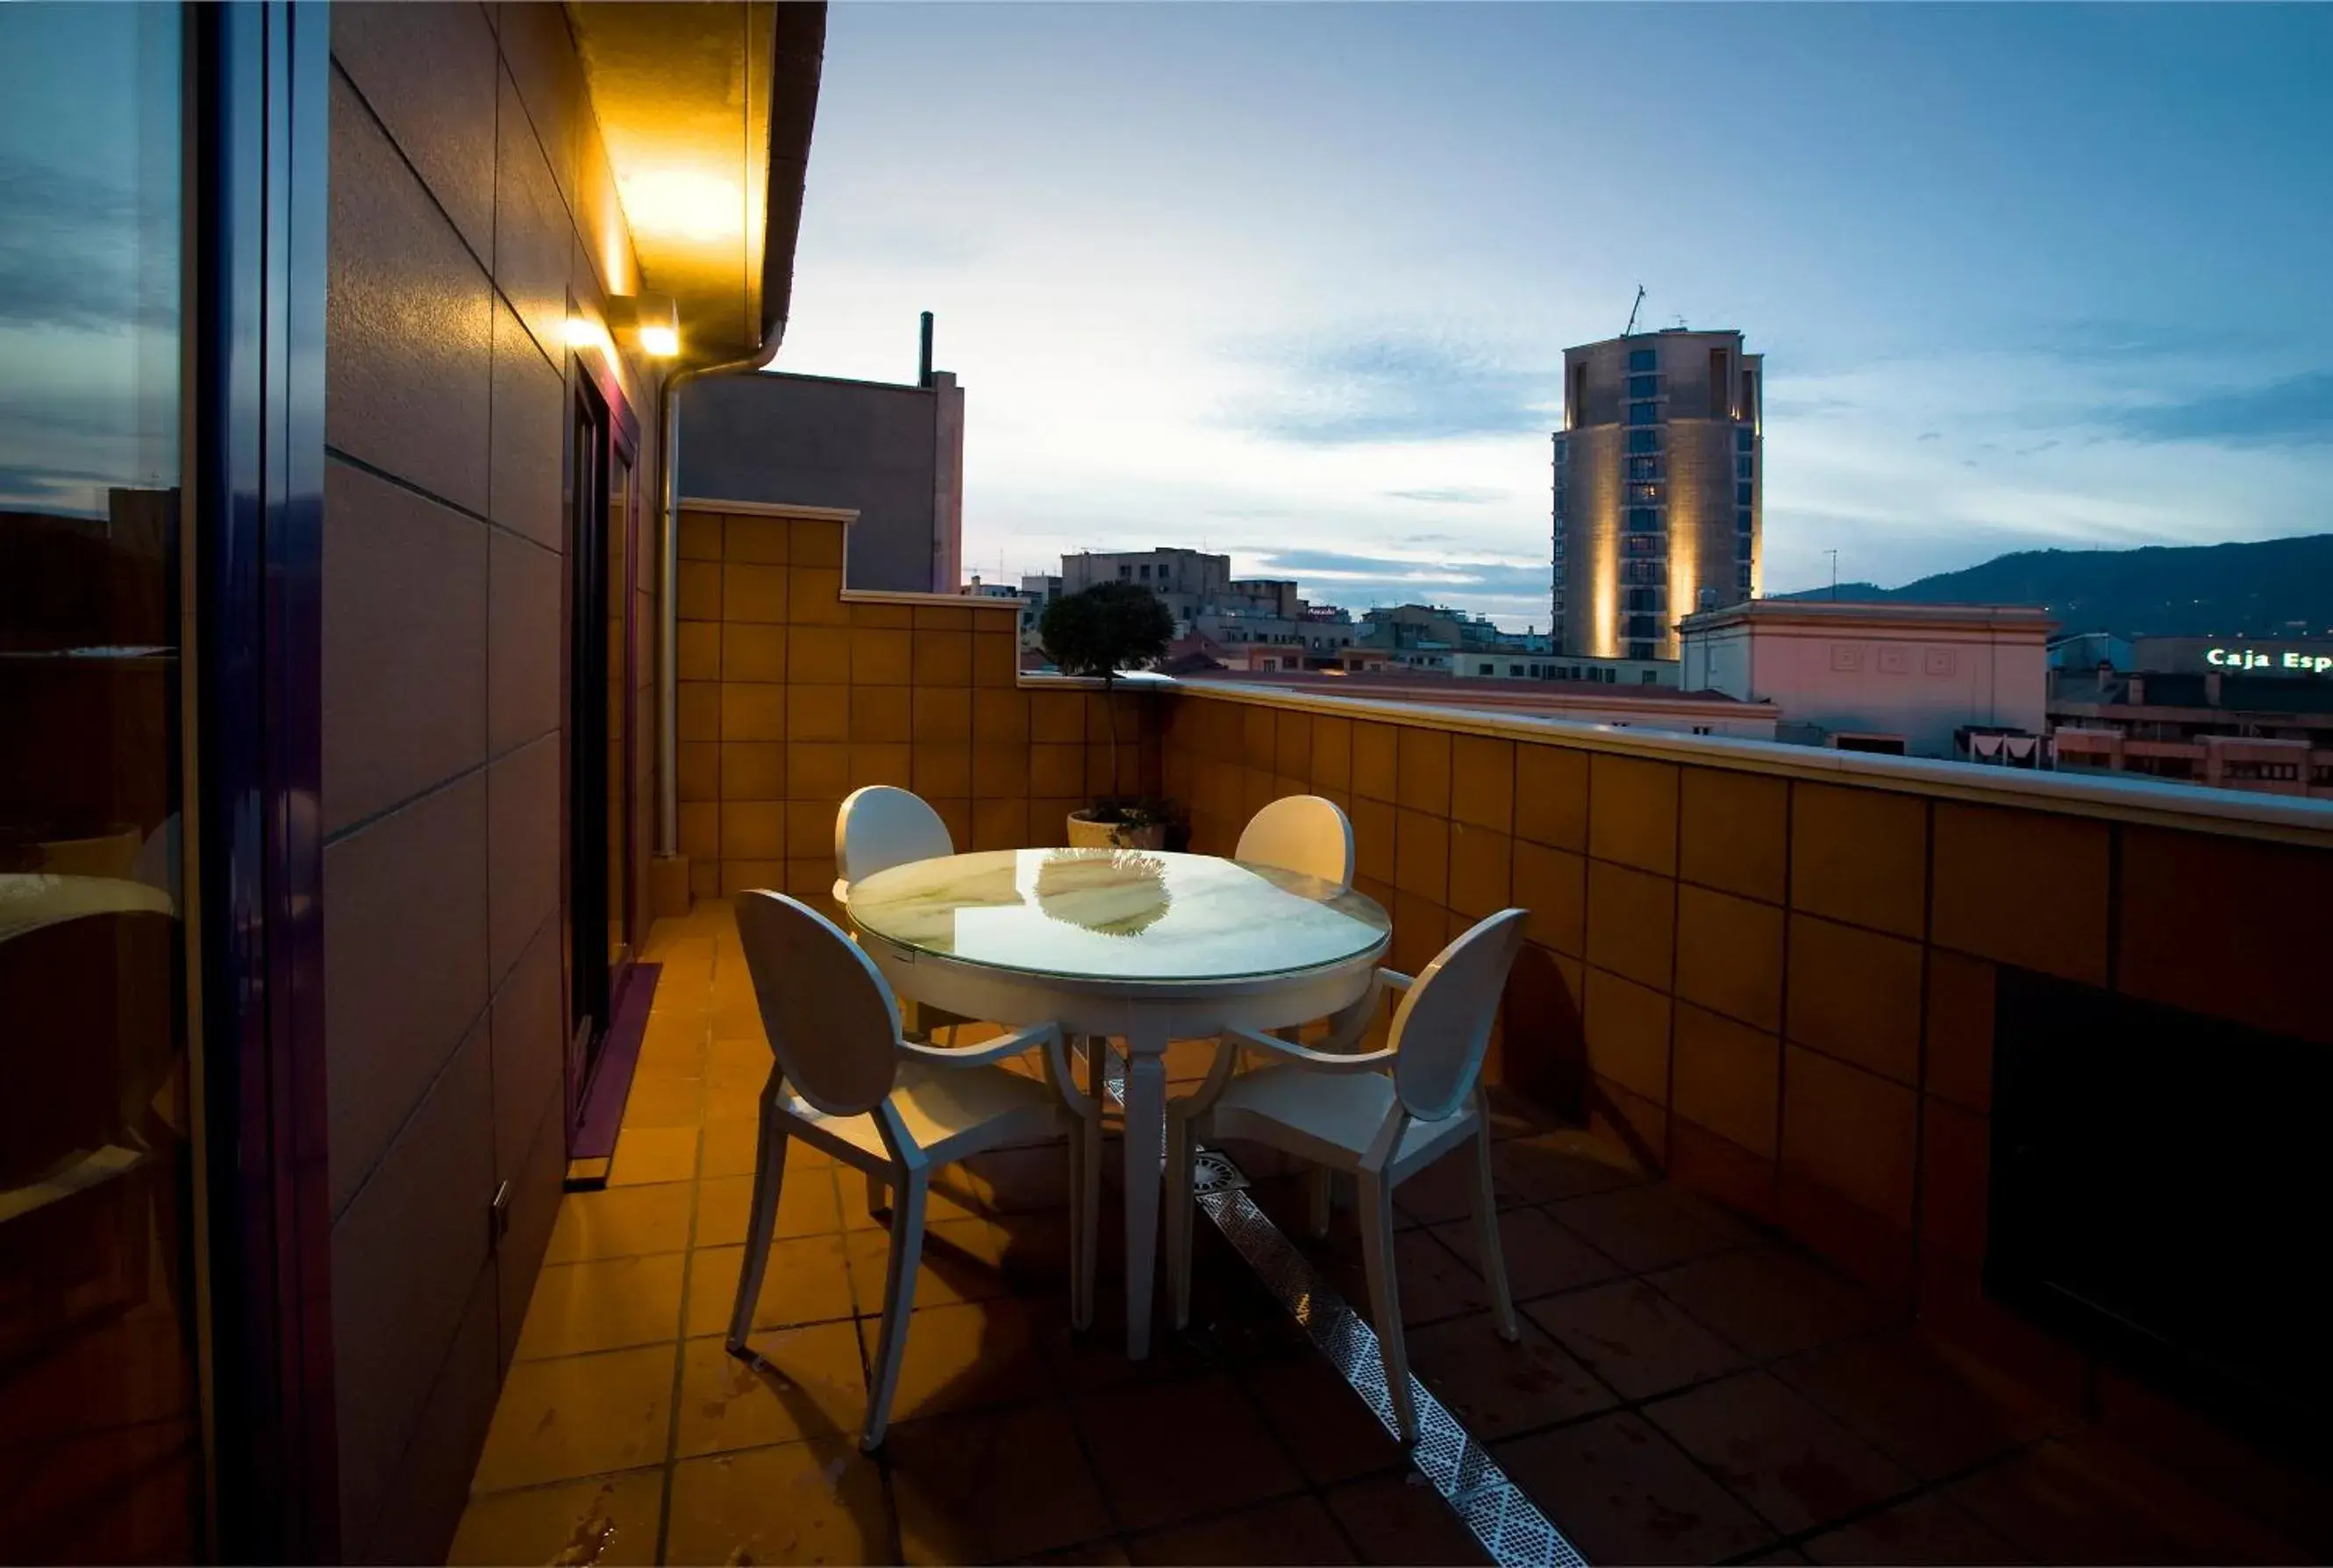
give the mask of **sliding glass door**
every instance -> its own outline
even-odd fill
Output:
[[[186,845],[182,387],[186,373],[185,16],[173,5],[0,5],[0,1555],[11,1561],[181,1562],[206,1554],[195,1257],[202,1120],[189,1051]]]

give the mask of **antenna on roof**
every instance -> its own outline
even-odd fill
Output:
[[[1621,335],[1625,338],[1633,334],[1638,313],[1647,292],[1641,283],[1637,288],[1635,298],[1627,321]]]
[[[920,349],[918,387],[928,387],[933,385],[934,365],[934,317],[931,311],[921,312],[920,324]]]

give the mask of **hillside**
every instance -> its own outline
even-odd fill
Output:
[[[2052,610],[2068,632],[2105,630],[2122,635],[2292,635],[2302,625],[2314,633],[2333,629],[2333,533],[2258,542],[2195,547],[2152,547],[2126,550],[2044,550],[2011,553],[1966,569],[1927,577],[1889,590],[1867,583],[1840,584],[1839,599],[2043,605]],[[1832,591],[1828,587],[1773,597],[1806,600],[1829,598]]]

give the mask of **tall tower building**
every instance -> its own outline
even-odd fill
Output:
[[[1741,331],[1693,331],[1679,328],[1628,336],[1566,350],[1564,428],[1553,435],[1552,607],[1559,652],[1589,658],[1675,659],[1680,655],[1675,625],[1688,614],[1748,600],[1758,591],[1762,519],[1762,450],[1759,413],[1762,356],[1745,354]]]

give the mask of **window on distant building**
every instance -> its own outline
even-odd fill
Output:
[[[1648,641],[1632,641],[1627,645],[1628,649],[1627,657],[1636,660],[1648,660],[1655,657],[1655,644]]]
[[[1628,405],[1627,423],[1634,427],[1658,424],[1657,404],[1650,402],[1635,402]]]
[[[1755,444],[1755,430],[1747,425],[1737,427],[1735,434],[1735,445],[1737,453],[1751,453],[1754,451]]]
[[[1737,569],[1737,586],[1739,590],[1745,595],[1752,591],[1753,568],[1752,563],[1745,562],[1739,565]]]
[[[1660,451],[1660,432],[1656,429],[1633,430],[1627,435],[1627,451],[1632,454],[1647,453],[1656,453]]]
[[[1666,582],[1666,562],[1658,559],[1631,559],[1623,563],[1625,580],[1631,583],[1657,585]]]
[[[1747,481],[1752,479],[1753,459],[1747,455],[1739,455],[1736,460],[1736,475],[1738,481]]]
[[[1625,539],[1623,544],[1624,552],[1630,556],[1658,556],[1666,550],[1666,542],[1657,533],[1634,535]]]
[[[1627,487],[1626,499],[1632,503],[1648,504],[1659,502],[1662,499],[1662,490],[1659,483],[1639,483],[1630,484]]]
[[[1524,673],[1522,664],[1518,664],[1510,665],[1510,676],[1522,676]]]
[[[1753,486],[1745,483],[1737,484],[1736,496],[1737,505],[1745,507],[1752,504],[1753,497]]]
[[[1480,675],[1488,676],[1494,674],[1493,664],[1486,662],[1479,664],[1478,672]]]
[[[1691,732],[1697,735],[1706,735],[1712,732],[1711,725],[1694,725]],[[1648,672],[1647,675],[1648,681],[1651,677],[1651,673]]]
[[[1736,510],[1736,529],[1738,534],[1748,535],[1753,531],[1753,512],[1746,507]]]
[[[1659,378],[1656,375],[1646,374],[1630,376],[1628,383],[1628,396],[1633,398],[1656,398],[1659,393]]]
[[[1631,507],[1627,510],[1625,516],[1627,531],[1637,533],[1656,531],[1660,527],[1659,512],[1652,507]]]
[[[1655,370],[1657,367],[1657,350],[1653,349],[1638,349],[1628,351],[1628,368],[1631,372]]]
[[[1143,563],[1138,569],[1139,578],[1147,578],[1150,575],[1150,566]]]
[[[1663,461],[1658,455],[1647,456],[1634,456],[1627,459],[1627,476],[1630,482],[1657,481],[1663,478]]]
[[[1122,564],[1118,567],[1118,574],[1120,578],[1131,579],[1132,575],[1131,565]]]
[[[1626,619],[1625,635],[1633,639],[1657,639],[1664,634],[1658,617],[1652,615],[1630,615]]]

